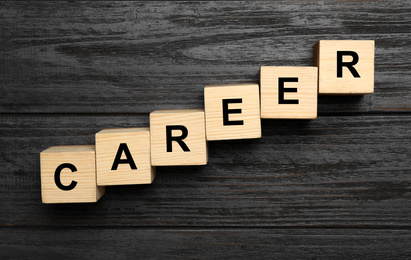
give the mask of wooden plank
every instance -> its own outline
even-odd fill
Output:
[[[411,76],[409,72],[411,48],[411,25],[408,21],[411,13],[411,1],[394,1],[370,3],[366,1],[329,1],[319,4],[311,1],[282,1],[257,3],[253,1],[231,2],[115,2],[111,3],[75,2],[1,2],[0,7],[1,41],[0,48],[0,113],[147,113],[159,109],[203,108],[203,87],[207,85],[238,83],[258,83],[259,66],[312,66],[312,47],[315,42],[326,39],[370,39],[376,41],[375,78],[375,94],[363,97],[319,98],[319,114],[396,111],[401,112],[411,112]]]
[[[309,227],[411,227],[410,170],[409,160],[411,153],[411,115],[324,116],[312,121],[300,120],[262,120],[262,139],[209,142],[209,161],[208,166],[158,167],[156,179],[152,185],[119,186],[108,187],[105,195],[98,203],[91,205],[42,205],[40,191],[39,152],[52,145],[69,145],[94,144],[94,133],[106,128],[143,127],[148,125],[148,115],[51,115],[42,116],[28,115],[0,115],[0,142],[1,146],[0,167],[0,196],[2,200],[2,210],[0,214],[0,226],[125,226],[147,227],[154,226],[198,226]]]
[[[172,258],[197,259],[292,259],[409,259],[410,253],[411,234],[409,230],[326,229],[218,229],[158,230],[154,229],[142,230],[129,228],[121,229],[112,228],[108,229],[91,229],[87,228],[75,229],[24,229],[0,229],[0,253],[3,259],[26,259],[35,257],[44,259],[57,258],[113,258],[117,259],[132,258],[157,259]]]

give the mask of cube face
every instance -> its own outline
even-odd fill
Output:
[[[260,72],[261,108],[261,118],[278,119],[315,119],[317,116],[317,98],[318,94],[317,89],[317,67],[290,67],[262,66]]]
[[[40,153],[41,179],[42,199],[43,203],[72,203],[97,202],[105,191],[105,187],[97,187],[96,182],[95,155],[95,145],[80,145],[78,146],[58,146],[52,147]]]
[[[223,140],[238,139],[261,138],[261,124],[260,109],[259,84],[238,84],[236,85],[228,85],[206,86],[204,90],[206,125],[206,136],[207,140]]]
[[[150,136],[150,130],[147,126],[141,128],[108,129],[100,131],[96,135],[96,152],[97,174],[97,185],[101,186],[116,185],[151,184],[155,177],[155,167],[151,167]]]
[[[206,165],[208,159],[206,138],[205,135],[205,121],[204,110],[200,109],[186,109],[182,110],[161,110],[155,111],[150,114],[151,148],[151,155],[152,165],[159,166],[188,165]]]
[[[375,44],[373,40],[321,40],[314,45],[314,66],[318,66],[319,72],[318,90],[320,94],[351,95],[349,94],[358,95],[368,94],[374,92],[374,54]]]

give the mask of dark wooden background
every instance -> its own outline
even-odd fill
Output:
[[[0,9],[0,148],[0,258],[172,258],[227,259],[293,258],[312,259],[359,258],[411,258],[411,1],[340,1],[214,2],[0,2]],[[105,196],[96,204],[43,205],[41,201],[39,155],[42,150],[55,145],[94,144],[94,133],[102,129],[148,126],[148,114],[155,109],[203,108],[203,86],[213,84],[258,82],[260,65],[297,66],[312,66],[312,45],[320,39],[372,39],[376,41],[375,78],[375,93],[361,97],[319,97],[319,118],[315,120],[262,120],[263,138],[256,140],[238,140],[209,143],[209,165],[198,167],[158,167],[157,177],[152,185],[118,186],[108,187]]]

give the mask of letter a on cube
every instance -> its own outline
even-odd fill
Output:
[[[261,124],[260,109],[259,84],[237,84],[235,85],[218,85],[206,86],[204,90],[206,125],[206,132],[207,140],[219,140],[242,139],[261,138]]]
[[[139,128],[106,129],[96,133],[96,151],[97,173],[97,182],[98,186],[117,185],[150,184],[155,179],[155,167],[151,167],[150,138],[150,131],[148,127],[141,127]]]
[[[96,183],[95,152],[95,145],[79,145],[77,146],[56,146],[48,148],[40,153],[41,181],[42,199],[43,203],[72,203],[97,202],[105,192],[105,187],[98,187]]]
[[[203,109],[183,109],[181,110],[161,110],[155,111],[150,114],[151,148],[151,155],[152,165],[159,166],[190,165],[203,165],[207,164],[208,157],[205,130],[205,117]]]
[[[375,44],[373,40],[321,40],[314,45],[314,66],[318,67],[319,78],[318,79],[319,94],[338,95],[362,95],[374,92],[374,54]]]
[[[317,67],[289,67],[267,66],[263,66],[260,70],[261,110],[261,117],[271,119],[315,119],[317,116],[317,98],[318,94],[317,89]]]

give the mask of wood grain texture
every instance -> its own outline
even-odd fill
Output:
[[[141,230],[128,228],[122,229],[91,229],[87,228],[75,229],[46,229],[36,230],[23,228],[18,230],[0,229],[0,240],[7,241],[0,248],[0,254],[6,259],[25,259],[37,256],[43,259],[62,258],[87,258],[120,259],[138,258],[149,259],[221,259],[251,259],[257,257],[261,259],[394,259],[409,259],[411,238],[410,231],[393,230],[319,229],[245,229],[180,230],[176,229],[156,230]]]
[[[298,120],[262,120],[262,139],[209,142],[209,162],[207,166],[157,167],[157,176],[152,185],[108,187],[105,195],[98,203],[90,205],[41,205],[40,196],[39,152],[50,145],[81,144],[94,144],[94,134],[98,129],[124,127],[141,127],[147,124],[147,116],[120,115],[55,115],[43,116],[15,115],[11,116],[0,116],[0,141],[3,146],[0,167],[0,195],[4,209],[0,213],[0,226],[112,226],[165,227],[192,226],[211,227],[215,226],[270,227],[380,227],[411,228],[410,174],[411,117],[394,115],[378,116],[324,116],[312,121]]]
[[[411,62],[411,1],[297,1],[281,0],[270,2],[243,1],[232,2],[195,1],[185,2],[146,1],[130,2],[54,2],[0,1],[0,234],[0,259],[33,258],[137,258],[200,258],[249,259],[342,258],[373,259],[410,258],[411,204],[411,131]],[[155,110],[203,108],[203,86],[221,84],[258,83],[260,66],[311,66],[313,61],[313,43],[333,39],[375,40],[375,94],[359,97],[319,96],[317,120],[262,120],[262,139],[209,142],[209,164],[205,166],[159,167],[157,177],[152,185],[108,187],[105,196],[95,204],[42,205],[41,198],[39,153],[52,145],[94,145],[94,134],[102,129],[149,127],[149,113]]]
[[[410,25],[411,1],[333,1],[315,2],[282,0],[273,2],[242,1],[238,2],[106,2],[102,3],[84,2],[2,2],[0,10],[1,39],[0,46],[0,113],[149,113],[157,109],[200,108],[203,101],[203,87],[207,85],[239,83],[258,83],[260,66],[311,66],[313,57],[312,45],[319,40],[343,39],[376,40],[375,72],[375,94],[359,98],[326,98],[320,99],[319,114],[358,112],[411,111],[411,83],[410,64],[411,48]]]

